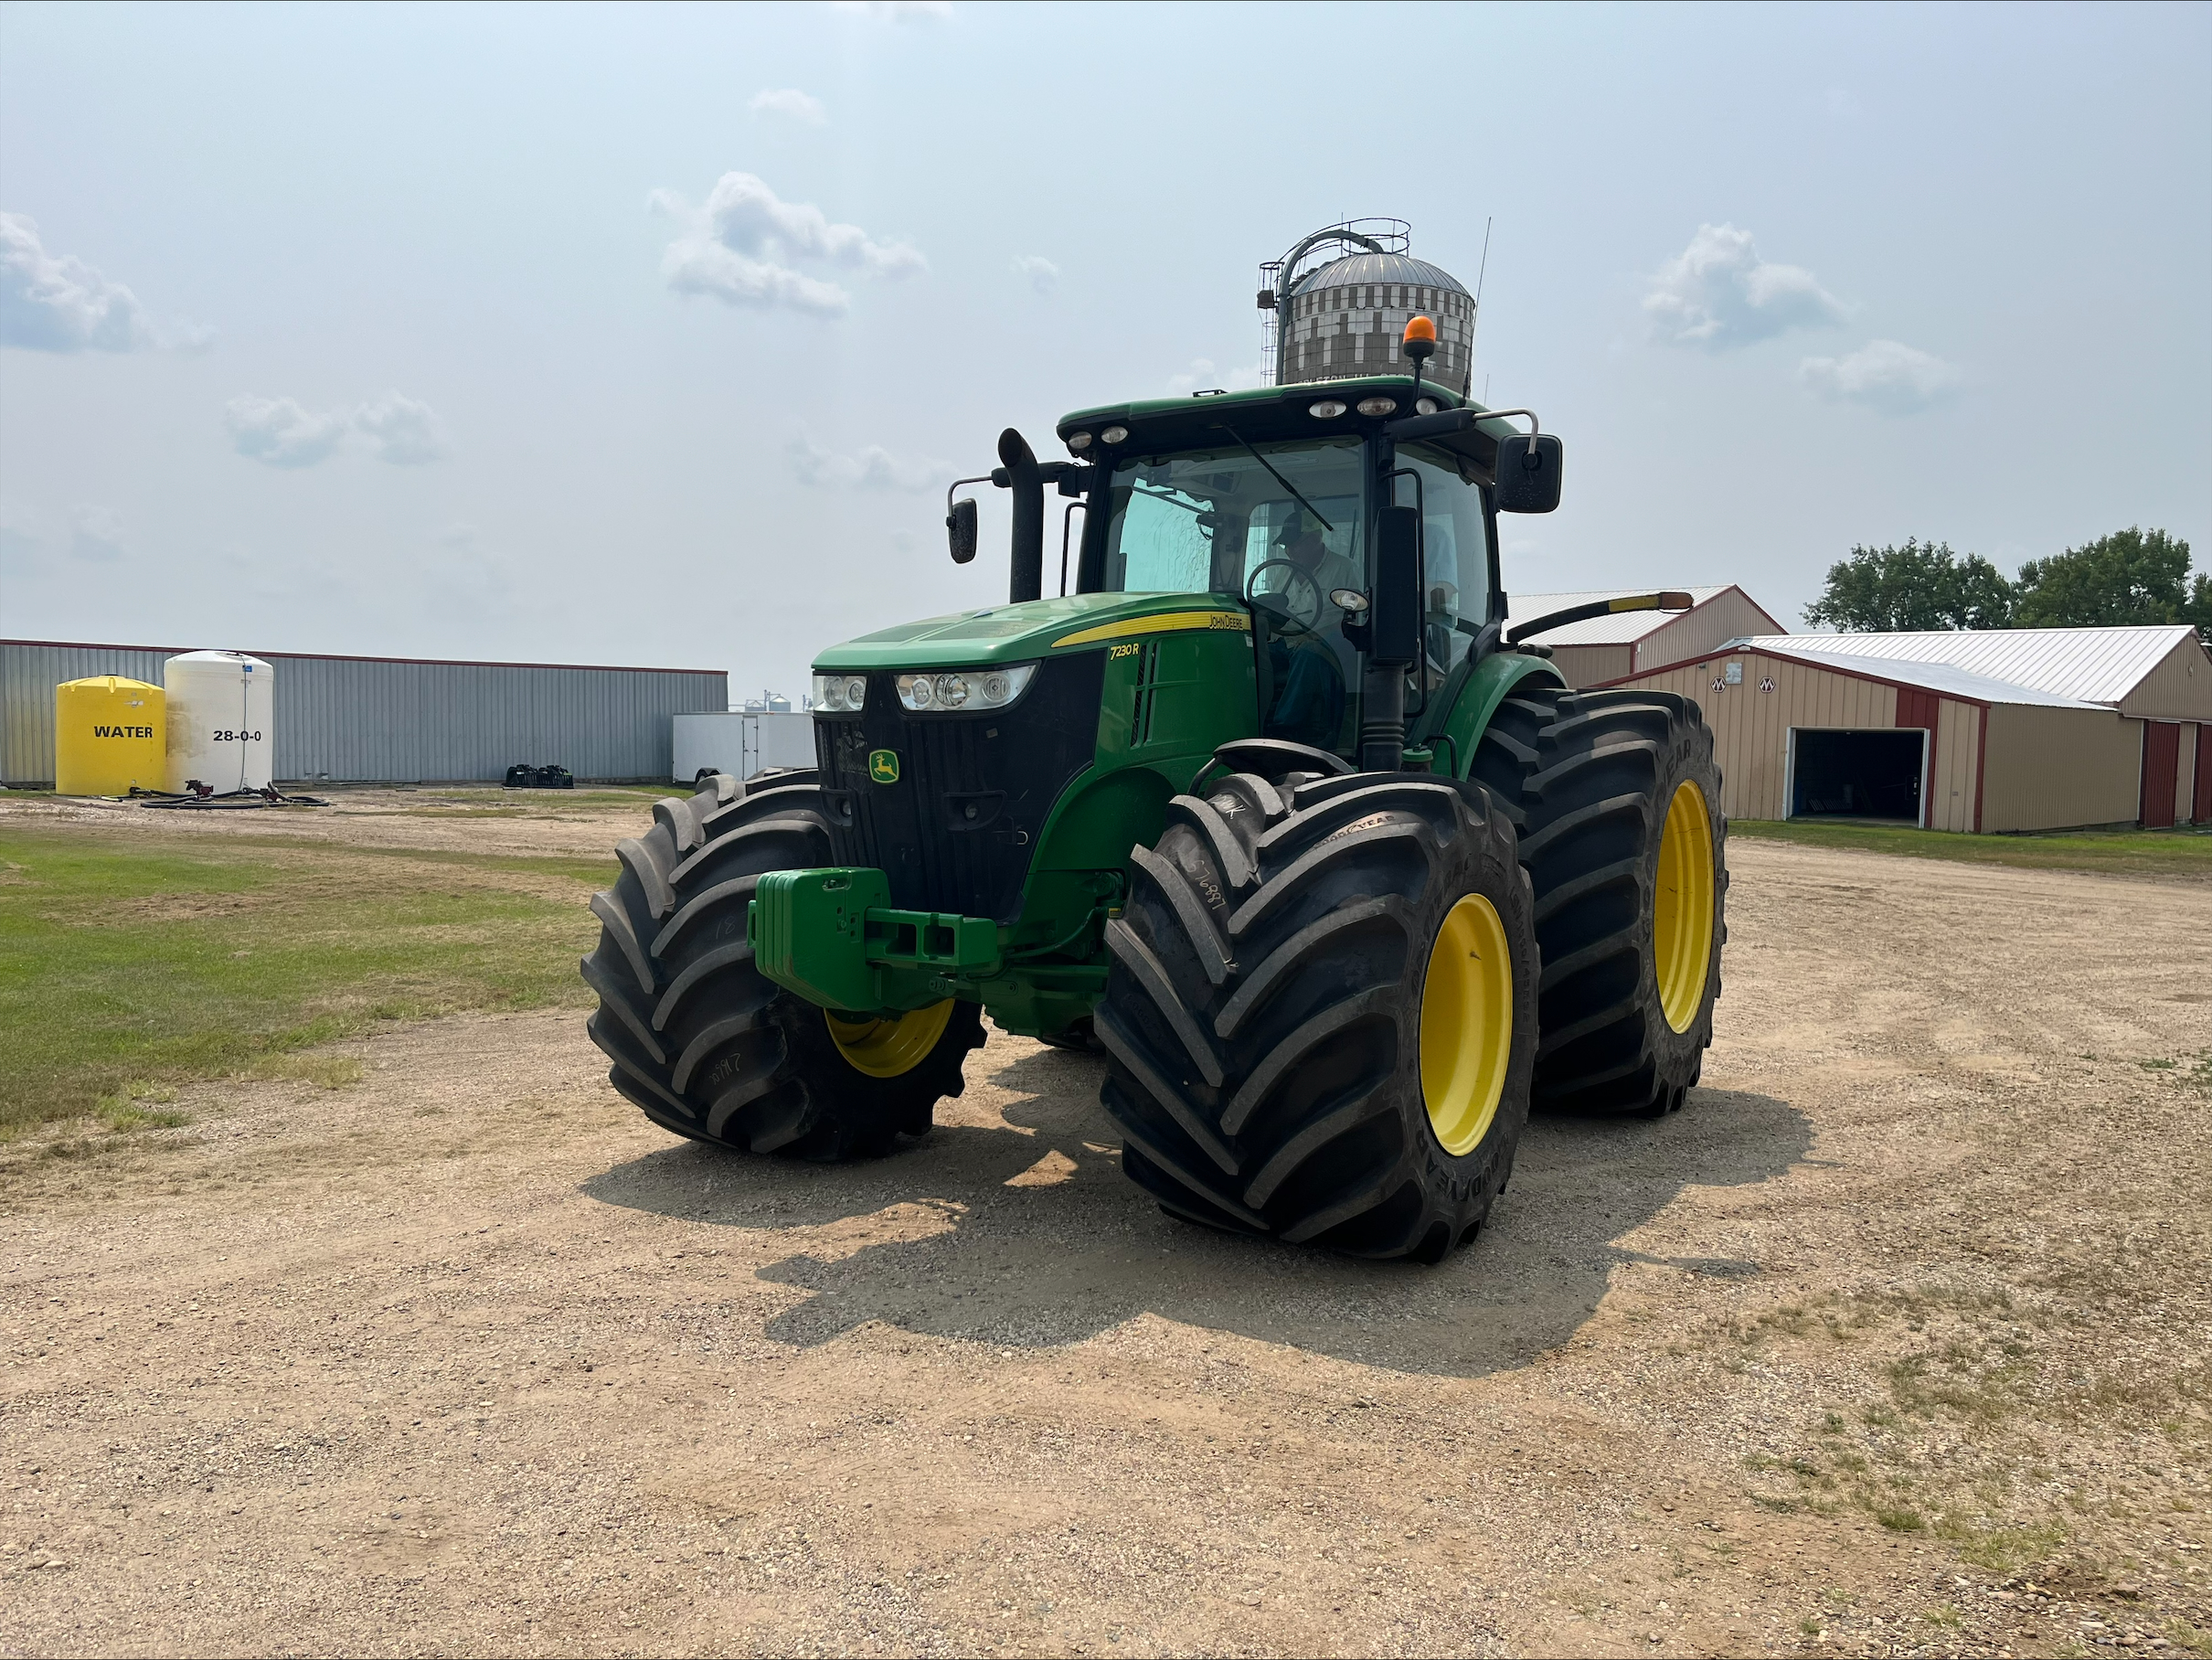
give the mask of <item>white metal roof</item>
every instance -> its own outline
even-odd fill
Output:
[[[1888,633],[1798,634],[1746,638],[1743,644],[1797,654],[1817,654],[1949,666],[1976,676],[2068,699],[2116,707],[2194,630],[2185,624],[2114,627],[2050,628]]]
[[[1614,613],[1565,625],[1543,634],[1541,643],[1554,646],[1632,644],[1686,613],[1643,611]],[[1577,605],[1653,592],[1652,587],[1571,592],[1509,595],[1508,627]],[[1698,606],[1727,591],[1730,584],[1676,590],[1689,594]]]
[[[1741,642],[1710,654],[1717,661],[1733,649],[1759,648],[1819,666],[1878,677],[1948,696],[1989,703],[2109,710],[2108,704],[2063,696],[1970,672],[1946,664],[1934,664],[1804,648],[1808,643],[1864,638],[1867,636],[1819,635],[1767,637]]]

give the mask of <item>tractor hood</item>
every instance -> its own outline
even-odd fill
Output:
[[[1164,633],[1201,630],[1250,631],[1250,611],[1232,595],[1181,593],[1093,593],[1012,603],[932,618],[882,630],[829,648],[817,655],[814,670],[824,673],[963,668],[1009,665]]]

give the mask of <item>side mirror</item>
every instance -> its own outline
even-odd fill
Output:
[[[975,558],[978,542],[978,512],[976,501],[972,496],[953,503],[946,520],[951,558],[954,563],[964,565]]]
[[[1559,438],[1549,434],[1515,434],[1499,441],[1495,463],[1495,496],[1498,511],[1520,514],[1537,514],[1553,512],[1559,505],[1563,450]]]

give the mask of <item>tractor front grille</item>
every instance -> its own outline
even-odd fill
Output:
[[[1022,699],[1010,708],[978,713],[913,715],[899,705],[893,674],[870,674],[866,706],[860,716],[815,715],[816,747],[836,863],[885,870],[893,906],[1016,921],[1031,858],[1049,812],[1069,782],[1094,759],[1104,661],[1102,650],[1043,662]],[[884,750],[896,757],[898,779],[885,782],[870,761]]]

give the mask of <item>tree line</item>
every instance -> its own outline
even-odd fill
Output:
[[[2190,544],[2162,530],[2131,527],[2042,559],[2026,561],[2011,580],[1978,554],[1955,555],[1948,545],[1909,538],[1903,546],[1854,547],[1849,557],[1830,567],[1823,596],[1803,612],[1807,623],[1848,632],[1917,632],[1972,629],[2189,623],[2212,645],[2212,577],[2191,573]]]

